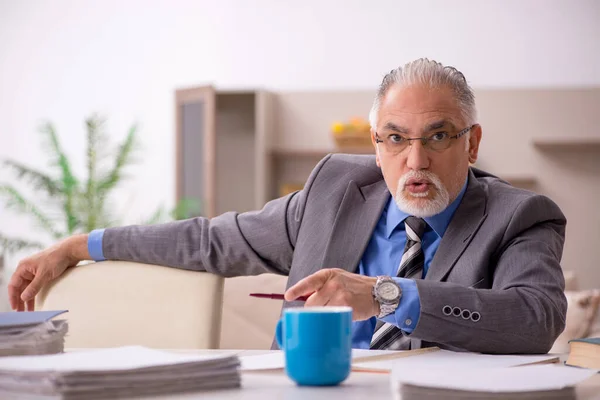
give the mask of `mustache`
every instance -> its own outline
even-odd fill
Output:
[[[399,183],[400,187],[404,187],[409,180],[426,180],[430,182],[438,190],[436,191],[441,191],[443,188],[440,178],[435,174],[429,171],[410,171],[404,175],[400,178]]]

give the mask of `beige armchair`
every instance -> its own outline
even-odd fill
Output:
[[[77,348],[109,347],[135,344],[155,348],[172,349],[181,348],[219,348],[223,294],[223,278],[207,273],[189,271],[166,267],[119,261],[105,261],[71,268],[41,292],[36,299],[36,309],[45,310],[68,309],[68,313],[64,315],[69,320],[69,333],[64,347]]]
[[[249,276],[230,278],[225,279],[222,329],[220,343],[222,349],[270,349],[275,333],[275,327],[280,315],[282,305],[282,301],[249,297],[249,293],[255,292],[274,293],[284,293],[288,276],[282,276],[271,274],[264,274],[256,276]]]

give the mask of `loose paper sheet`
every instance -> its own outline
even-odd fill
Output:
[[[362,362],[354,364],[357,367],[371,370],[390,371],[395,367],[406,366],[410,368],[428,368],[432,367],[447,368],[490,368],[495,367],[499,368],[519,366],[528,364],[558,361],[557,355],[490,355],[477,353],[461,352],[455,352],[444,350],[437,351],[424,353],[414,357]]]
[[[274,352],[265,354],[244,356],[240,357],[241,369],[245,371],[274,370],[283,369],[285,366],[285,359],[282,351],[279,350]],[[361,349],[352,349],[352,359],[361,359],[369,357],[375,357],[391,355],[390,356],[406,352],[404,351],[370,350]]]
[[[34,325],[45,322],[58,315],[67,312],[67,310],[57,310],[53,311],[41,311],[19,312],[0,312],[0,329]]]
[[[61,372],[72,371],[109,371],[172,365],[180,363],[213,360],[227,357],[227,355],[206,355],[178,354],[146,348],[139,346],[127,346],[123,347],[51,355],[6,357],[0,359],[0,371],[43,371],[52,370]]]
[[[406,365],[412,368],[425,367],[459,368],[466,367],[484,368],[501,367],[510,367],[528,364],[557,361],[559,359],[554,355],[487,355],[476,353],[468,353],[447,351],[436,348],[428,348],[408,351],[369,350],[353,349],[352,354],[353,361],[352,363],[354,371],[390,372],[395,365]],[[240,357],[242,371],[278,370],[286,367],[283,351],[277,351],[271,353]]]
[[[392,380],[396,385],[403,384],[409,384],[422,387],[499,393],[556,390],[573,386],[595,374],[594,371],[557,365],[534,365],[515,368],[470,368],[460,367],[456,368],[420,367],[410,367],[407,363],[394,368],[392,375]]]

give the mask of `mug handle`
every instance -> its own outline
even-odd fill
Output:
[[[275,336],[278,345],[280,349],[284,350],[283,335],[283,331],[282,333],[283,326],[282,324],[283,320],[281,319],[277,321]]]

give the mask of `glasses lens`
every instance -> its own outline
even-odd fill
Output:
[[[440,140],[436,140],[432,138],[430,138],[427,142],[427,146],[431,149],[436,151],[440,151],[445,150],[450,147],[451,141],[450,136],[446,136]]]
[[[407,140],[403,140],[402,138],[394,137],[386,137],[388,138],[384,139],[384,144],[387,152],[393,154],[397,154],[401,152],[409,145],[409,141]]]

